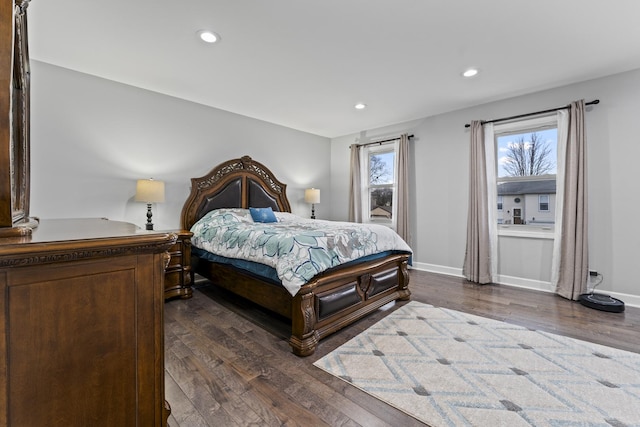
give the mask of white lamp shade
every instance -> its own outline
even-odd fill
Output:
[[[304,198],[306,203],[315,204],[320,203],[320,189],[311,188],[310,189],[306,189],[305,192]]]
[[[163,181],[159,181],[151,179],[142,179],[137,181],[135,201],[148,203],[165,202],[165,185]]]

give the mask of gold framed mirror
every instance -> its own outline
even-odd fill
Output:
[[[27,235],[37,223],[29,217],[30,185],[30,69],[28,47],[27,20],[27,11],[29,0],[14,0],[0,4],[0,18],[4,22],[13,22],[13,26],[2,26],[0,37],[0,235]]]

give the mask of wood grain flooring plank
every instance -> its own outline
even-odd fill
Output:
[[[255,339],[255,335],[270,335],[269,340],[277,340],[277,338],[264,331],[255,330],[250,334],[245,334],[232,328],[228,330],[230,336],[242,344],[246,351],[248,363],[253,360],[260,360],[256,363],[262,363],[264,369],[259,378],[268,383],[278,391],[284,391],[295,404],[303,407],[331,425],[351,425],[350,420],[337,408],[327,403],[328,401],[316,395],[310,388],[307,383],[303,381],[289,369],[282,370],[278,367],[291,365],[293,361],[301,359],[289,352],[273,352],[263,346],[260,340]],[[248,357],[251,353],[255,357]]]
[[[214,420],[223,418],[225,415],[220,404],[217,401],[215,397],[208,393],[201,380],[194,377],[194,373],[184,366],[186,360],[182,359],[177,361],[174,354],[170,353],[166,363],[173,365],[169,369],[169,374],[189,402],[189,414],[197,413],[206,425],[210,425]],[[177,403],[183,402],[170,402],[175,409]],[[218,423],[222,425],[231,423],[230,419],[225,423]],[[177,416],[180,411],[175,414],[176,418],[180,418]]]
[[[197,321],[192,320],[198,316],[194,313],[178,313],[174,316],[179,320],[180,326],[189,332],[181,338],[186,345],[200,357],[214,359],[219,359],[224,362],[231,363],[238,359],[241,350],[237,344],[227,336],[226,332],[219,328],[217,324],[210,321],[204,322],[202,318]],[[245,376],[250,377],[260,374],[259,369],[254,372],[247,372]],[[212,351],[207,350],[212,348]]]
[[[259,417],[245,406],[245,408],[238,408],[237,400],[233,394],[225,385],[216,381],[211,381],[211,378],[203,378],[200,371],[194,365],[193,358],[183,358],[179,360],[170,351],[167,362],[170,366],[169,373],[187,396],[192,406],[198,411],[209,426],[224,426],[247,425],[254,423],[259,423]]]
[[[208,427],[209,425],[202,417],[179,386],[167,372],[165,375],[165,399],[172,404],[172,411],[169,417],[168,423],[170,427],[178,427],[182,426],[197,427]]]
[[[328,426],[331,425],[327,423],[312,412],[298,404],[292,401],[288,395],[282,393],[279,388],[274,388],[273,383],[265,380],[265,378],[259,377],[251,381],[252,390],[266,397],[272,402],[272,409],[280,417],[286,417],[291,419],[296,425],[305,426]]]
[[[273,393],[267,396],[251,387],[239,397],[262,418],[264,426],[276,427],[283,426],[300,426],[291,416],[293,414],[287,414],[281,410],[278,400],[273,398]]]

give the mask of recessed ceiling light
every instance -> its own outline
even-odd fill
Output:
[[[354,105],[354,108],[360,110],[364,109],[368,106],[367,105],[363,103],[359,103]]]
[[[219,41],[221,37],[217,34],[209,30],[201,30],[197,32],[197,33],[201,40],[208,43],[215,43]]]
[[[465,77],[472,77],[478,74],[479,70],[475,68],[470,68],[468,69],[461,74]]]

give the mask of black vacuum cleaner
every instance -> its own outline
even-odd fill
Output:
[[[608,295],[594,292],[595,288],[603,281],[603,276],[595,272],[590,272],[588,282],[592,285],[591,292],[579,295],[578,301],[583,305],[590,308],[608,312],[619,313],[625,311],[625,306],[624,302]]]

